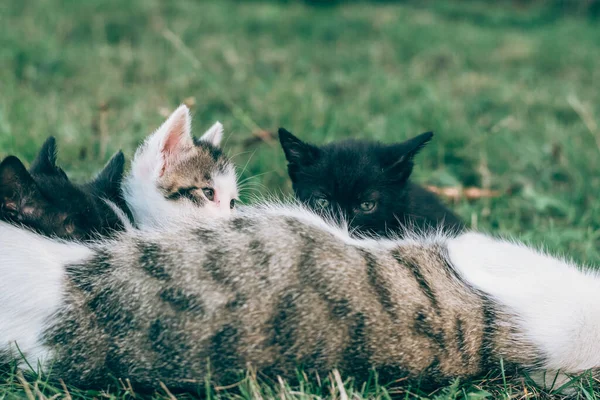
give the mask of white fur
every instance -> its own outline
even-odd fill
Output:
[[[168,118],[137,150],[129,174],[125,177],[122,187],[124,197],[133,215],[135,223],[140,228],[159,226],[183,219],[193,214],[198,214],[210,217],[228,217],[231,213],[229,202],[238,196],[235,169],[232,168],[224,173],[213,177],[218,202],[209,202],[203,207],[199,207],[192,202],[184,199],[178,202],[167,200],[159,190],[157,183],[164,171],[172,163],[185,158],[187,151],[193,144],[191,128],[191,118],[189,110],[185,105],[180,105]],[[223,136],[223,127],[218,121],[199,139],[218,146]],[[171,144],[170,151],[165,151],[165,143]]]
[[[569,374],[578,373],[590,368],[600,367],[600,278],[596,272],[580,270],[574,264],[531,249],[522,244],[499,240],[476,233],[467,233],[448,241],[450,259],[455,267],[472,285],[494,297],[498,302],[507,306],[516,314],[527,337],[540,347],[547,357],[545,368]]]
[[[115,214],[119,219],[123,225],[126,231],[127,230],[133,229],[133,226],[129,218],[123,210],[113,202],[111,200],[103,198],[102,200],[112,209]]]
[[[27,362],[34,368],[48,360],[50,350],[40,343],[40,337],[51,317],[61,306],[65,270],[64,266],[69,263],[80,261],[90,256],[91,251],[81,244],[63,242],[46,238],[24,229],[0,221],[0,350],[8,348],[17,356],[21,351]]]
[[[223,136],[223,125],[217,121],[200,137],[200,140],[210,143],[215,147],[219,147]]]
[[[223,173],[218,173],[212,176],[213,183],[213,187],[215,191],[215,200],[208,202],[202,207],[213,216],[230,216],[233,210],[230,207],[230,203],[232,199],[238,199],[237,177],[235,169],[232,165],[228,170]]]

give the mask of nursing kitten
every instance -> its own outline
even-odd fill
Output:
[[[248,367],[268,377],[294,378],[299,366],[308,374],[326,375],[333,367],[361,382],[372,367],[378,370],[381,382],[405,378],[423,385],[436,385],[486,374],[503,360],[504,372],[511,373],[520,367],[534,371],[559,370],[567,375],[600,366],[600,277],[527,248],[478,235],[414,237],[407,240],[354,239],[302,207],[248,207],[232,219],[196,219],[163,229],[131,230],[120,234],[117,240],[86,246],[75,243],[61,243],[0,223],[0,343],[0,352],[24,355],[30,365],[51,366],[54,376],[74,385],[105,387],[116,378],[129,379],[135,388],[157,388],[162,382],[172,389],[196,391],[209,372],[213,383],[223,385],[235,382]],[[43,268],[45,276],[33,272]]]
[[[202,213],[211,217],[226,217],[230,215],[238,199],[237,180],[235,167],[219,147],[223,134],[223,127],[218,121],[198,139],[194,138],[191,133],[191,118],[189,110],[185,105],[181,105],[171,115],[137,150],[133,160],[131,170],[125,179],[123,185],[124,196],[133,214],[135,222],[139,227],[151,227],[170,223],[182,216]]]
[[[376,142],[353,140],[337,142],[318,147],[304,142],[285,129],[279,128],[279,138],[288,163],[288,170],[296,197],[316,211],[332,215],[338,220],[345,220],[355,232],[373,234],[384,236],[402,234],[401,227],[424,229],[441,228],[450,232],[463,228],[463,224],[456,215],[440,202],[436,195],[409,181],[413,166],[413,158],[431,139],[433,134],[428,132],[399,144],[387,145]]]
[[[120,192],[120,184],[123,174],[125,160],[121,151],[115,154],[94,180],[81,185],[72,183],[62,169],[56,166],[56,140],[50,136],[43,145],[29,172],[16,156],[8,156],[0,164],[0,219],[31,228],[42,234],[67,239],[89,240],[101,235],[110,235],[113,231],[123,229],[126,222],[126,207]]]

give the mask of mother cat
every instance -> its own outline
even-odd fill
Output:
[[[298,365],[308,372],[328,373],[333,367],[360,379],[372,366],[387,378],[422,378],[422,383],[439,384],[456,377],[472,377],[487,373],[502,357],[504,364],[540,372],[558,371],[569,374],[600,366],[600,277],[524,247],[469,233],[454,238],[441,236],[421,237],[404,240],[357,240],[299,206],[270,206],[247,208],[231,220],[192,218],[162,229],[123,232],[114,240],[88,245],[52,240],[0,222],[0,353],[17,355],[17,347],[31,365],[52,366],[52,375],[82,386],[106,386],[109,376],[129,379],[136,388],[156,388],[161,381],[174,390],[194,390],[210,370],[212,379],[222,385],[238,379],[238,372],[250,366],[269,376],[294,376]]]

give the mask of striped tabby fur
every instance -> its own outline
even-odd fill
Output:
[[[48,309],[44,320],[26,331],[40,333],[36,342],[20,343],[21,338],[0,332],[2,344],[16,340],[30,363],[41,360],[52,367],[53,375],[79,385],[103,385],[109,375],[130,379],[136,387],[155,388],[160,380],[173,389],[194,389],[210,369],[213,379],[224,385],[238,379],[238,372],[251,366],[268,375],[292,376],[299,365],[309,372],[326,373],[333,368],[360,378],[373,366],[386,378],[420,378],[435,385],[456,377],[473,377],[486,372],[503,358],[505,365],[535,367],[544,364],[544,356],[533,341],[525,339],[513,313],[489,296],[471,287],[456,271],[448,254],[448,239],[442,236],[396,241],[351,238],[306,210],[294,207],[247,208],[231,220],[213,219],[189,222],[178,228],[126,232],[116,239],[88,247],[72,243],[60,244],[4,224],[0,224],[0,246],[7,250],[0,258],[0,272],[8,279],[0,292],[0,302],[19,308],[19,296],[31,297]],[[38,279],[47,292],[36,293],[35,278],[20,287],[14,271],[40,270],[40,263],[55,280]],[[28,326],[30,309],[12,315],[12,325]],[[9,318],[0,312],[0,327]],[[24,251],[32,256],[21,262]]]

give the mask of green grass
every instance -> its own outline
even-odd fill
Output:
[[[57,136],[61,163],[73,179],[84,179],[99,169],[115,150],[123,149],[130,158],[137,144],[161,123],[164,114],[186,99],[193,97],[196,133],[200,133],[217,119],[223,122],[228,133],[226,147],[246,176],[255,176],[268,190],[290,192],[283,155],[276,141],[251,143],[254,135],[283,126],[303,138],[321,143],[348,137],[370,138],[389,142],[400,141],[429,129],[437,132],[434,141],[418,158],[415,179],[436,186],[479,186],[500,190],[502,196],[452,204],[459,214],[477,228],[510,235],[570,256],[579,262],[600,265],[600,137],[600,30],[593,14],[581,7],[505,2],[445,2],[359,3],[317,8],[300,2],[220,2],[137,0],[120,1],[12,0],[0,5],[0,156],[14,154],[30,162],[46,136]],[[312,399],[319,395],[342,399],[338,382],[308,378],[295,383],[261,382],[250,377],[235,388],[211,391],[211,397],[232,398],[267,397]],[[486,381],[454,384],[433,394],[431,398],[520,398],[527,392],[531,397],[544,396],[519,380],[504,383],[499,373]],[[398,382],[386,388],[376,384],[354,386],[347,382],[346,393],[351,398],[418,397],[419,391]],[[34,378],[20,379],[9,371],[0,379],[0,399],[36,394]],[[102,395],[70,389],[72,397],[128,397],[133,394],[114,386]],[[600,398],[600,386],[585,378],[579,384],[579,398]],[[66,391],[37,382],[37,387],[49,397]],[[154,396],[166,397],[164,389]]]

